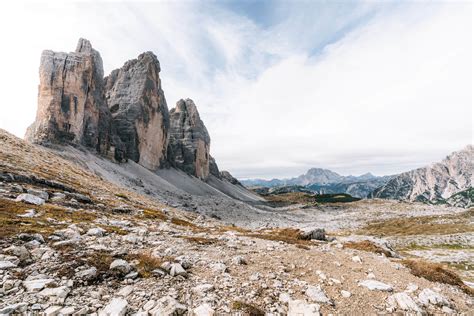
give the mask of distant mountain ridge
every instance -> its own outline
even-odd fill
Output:
[[[370,196],[375,198],[396,199],[401,200],[431,202],[444,202],[459,192],[466,190],[473,187],[474,155],[474,146],[468,145],[464,149],[452,153],[440,162],[421,168],[402,173],[393,178],[384,185],[374,191]]]
[[[274,187],[295,186],[302,186],[311,191],[323,194],[336,193],[347,193],[353,196],[361,198],[365,198],[375,189],[386,183],[392,176],[385,176],[379,177],[368,173],[358,176],[348,175],[350,176],[344,176],[330,170],[321,168],[311,168],[304,174],[294,178],[288,179],[274,179],[270,180],[256,179],[242,180],[241,183],[248,187],[266,187],[270,188]]]

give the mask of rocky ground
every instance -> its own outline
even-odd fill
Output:
[[[408,251],[420,251],[429,244],[420,242],[430,240],[438,246],[449,238],[461,245],[472,245],[472,210],[380,201],[360,201],[355,203],[308,207],[299,205],[278,209],[263,206],[247,208],[255,211],[252,218],[262,215],[260,223],[269,223],[268,227],[249,222],[245,225],[233,226],[214,218],[182,210],[112,183],[49,150],[28,144],[3,136],[0,157],[0,315],[23,314],[68,315],[225,315],[230,314],[255,315],[384,314],[397,312],[439,314],[472,313],[474,302],[471,290],[443,270],[428,270],[434,274],[415,273],[403,252],[394,251],[387,241]],[[420,231],[430,234],[431,238],[424,238]],[[327,234],[315,228],[326,228]]]

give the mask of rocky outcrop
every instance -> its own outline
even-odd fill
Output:
[[[221,178],[221,174],[219,170],[218,166],[215,160],[212,156],[210,156],[209,165],[209,173],[218,178]]]
[[[189,99],[178,101],[176,107],[169,113],[159,74],[161,69],[157,57],[151,52],[146,52],[125,63],[122,68],[113,70],[110,75],[104,78],[102,60],[99,53],[93,49],[90,42],[84,39],[80,39],[75,52],[67,53],[44,51],[41,59],[37,119],[30,127],[25,137],[28,141],[44,145],[53,144],[66,144],[84,146],[118,162],[132,160],[150,170],[173,166],[201,179],[206,179],[211,174],[220,179],[221,175],[215,161],[209,154],[210,138],[193,101]]]
[[[137,59],[127,61],[122,68],[114,70],[105,80],[106,93],[106,101],[112,117],[112,130],[114,137],[113,144],[117,159],[130,159],[149,169],[156,169],[163,165],[166,157],[169,122],[169,114],[159,75],[160,65],[156,56],[151,52],[142,53]]]
[[[168,150],[168,155],[170,163],[174,166],[201,179],[206,179],[210,173],[210,157],[209,153],[210,143],[210,138],[206,128],[200,117],[194,102],[190,99],[182,99],[177,102],[176,107],[170,110],[170,136]]]
[[[89,41],[84,39],[80,39],[75,52],[66,53],[47,50],[42,53],[40,69],[40,81],[38,97],[38,109],[35,123],[29,127],[26,137],[29,141],[41,144],[52,143],[66,143],[80,144],[97,150],[102,153],[107,151],[109,140],[109,114],[103,98],[103,71],[102,60],[99,53],[93,49]]]
[[[229,173],[231,172],[225,171],[221,171],[220,173],[220,177],[225,180],[233,184],[242,186],[242,184],[234,177]]]
[[[374,191],[371,196],[377,198],[395,199],[399,200],[441,202],[455,194],[472,187],[474,166],[474,147],[471,145],[460,151],[452,153],[439,163],[435,163],[429,166],[403,173],[395,177],[379,188]]]

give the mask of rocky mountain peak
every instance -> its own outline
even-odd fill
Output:
[[[446,200],[456,193],[463,191],[472,187],[474,167],[474,147],[470,145],[461,150],[452,153],[440,162],[432,164],[428,166],[405,172],[393,178],[383,186],[375,190],[372,194],[372,197],[381,198],[416,201],[426,201],[437,202]]]
[[[104,78],[102,58],[87,39],[80,38],[74,52],[67,53],[44,51],[41,59],[37,119],[27,131],[26,138],[31,142],[45,145],[53,143],[84,146],[112,159],[119,162],[131,160],[150,170],[173,166],[204,180],[211,174],[218,178],[222,178],[216,163],[210,155],[210,136],[192,99],[179,100],[174,108],[169,113],[160,77],[161,66],[157,57],[152,51],[144,52],[134,59],[125,62],[121,68],[113,70],[110,75]]]
[[[115,156],[120,159],[130,159],[152,170],[161,167],[166,158],[166,154],[168,138],[169,115],[166,101],[159,76],[160,66],[158,59],[152,52],[147,52],[138,56],[138,58],[126,62],[122,68],[114,70],[105,80],[106,84],[106,101],[112,117],[112,130],[115,137],[113,143],[116,152]]]
[[[198,177],[204,179],[208,177],[210,172],[209,166],[210,162],[209,147],[210,149],[210,138],[207,130],[199,115],[195,104],[192,99],[180,100],[176,103],[176,107],[170,110],[170,137],[168,151],[170,161],[174,166]]]
[[[93,49],[89,41],[80,38],[76,51],[71,53],[55,52],[48,50],[43,51],[41,58],[40,71],[40,81],[38,97],[38,109],[35,123],[29,127],[26,137],[30,141],[43,144],[48,143],[70,143],[79,144],[96,149],[100,152],[106,151],[109,137],[107,128],[99,128],[100,121],[107,120],[107,112],[105,103],[103,99],[103,73],[102,60],[99,53]]]

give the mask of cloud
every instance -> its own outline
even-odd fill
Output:
[[[342,173],[360,174],[369,171],[378,174],[396,173],[434,161],[472,141],[472,89],[471,12],[469,3],[427,4],[361,2],[337,3],[300,2],[291,6],[285,1],[275,1],[271,8],[242,9],[232,2],[199,2],[36,4],[9,3],[0,14],[3,41],[9,45],[0,54],[2,101],[0,108],[0,127],[22,136],[28,124],[33,121],[36,109],[39,58],[42,49],[73,50],[78,37],[87,37],[102,54],[106,74],[147,49],[155,52],[161,63],[163,85],[170,109],[179,98],[191,97],[195,100],[212,138],[211,154],[216,158],[221,168],[229,170],[238,177],[277,177],[294,176],[311,167],[328,167]]]

